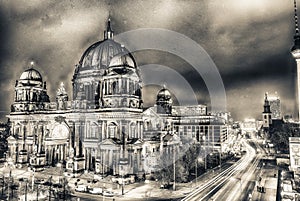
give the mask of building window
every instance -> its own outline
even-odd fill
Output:
[[[92,124],[90,138],[97,138],[98,128],[99,127],[95,124]]]
[[[130,128],[131,138],[135,138],[136,132],[136,126],[133,122],[130,126]]]
[[[115,123],[111,123],[110,125],[109,123],[108,130],[109,134],[109,138],[115,138],[116,137],[116,133],[117,127]]]

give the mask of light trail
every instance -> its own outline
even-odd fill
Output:
[[[247,168],[251,162],[252,163],[251,168],[251,173],[253,169],[254,171],[259,161],[257,157],[254,156],[256,156],[256,152],[254,148],[244,141],[243,142],[244,146],[248,149],[245,155],[238,161],[233,165],[226,169],[222,172],[217,175],[202,186],[198,187],[192,192],[189,195],[182,199],[182,201],[199,200],[204,200],[208,198],[216,191],[219,191],[221,187],[225,185],[225,184],[232,176],[237,174],[244,170],[245,170],[246,166]],[[208,189],[210,189],[209,190],[208,194],[204,192]],[[205,195],[200,196],[202,195],[200,194],[205,193]],[[245,188],[246,184],[244,184]]]

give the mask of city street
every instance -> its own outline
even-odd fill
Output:
[[[244,155],[235,162],[233,161],[222,164],[222,166],[209,170],[190,183],[178,183],[176,191],[159,188],[160,183],[155,181],[149,181],[149,183],[137,183],[125,186],[125,195],[121,196],[121,189],[109,184],[108,178],[105,179],[94,184],[89,184],[88,179],[81,177],[80,183],[90,186],[112,188],[116,196],[110,197],[104,197],[100,195],[94,195],[86,193],[82,193],[73,191],[72,196],[73,196],[72,200],[79,198],[83,200],[156,200],[165,198],[168,199],[177,199],[186,196],[183,200],[226,200],[230,201],[247,200],[254,195],[258,201],[262,195],[263,196],[267,197],[267,195],[258,194],[255,189],[257,178],[268,171],[273,174],[273,167],[269,167],[269,170],[263,170],[261,166],[265,165],[260,161],[266,153],[255,141],[246,140],[242,140],[242,145],[246,151]],[[53,175],[53,181],[57,180],[62,175],[58,168],[51,168],[43,171],[39,173],[35,172],[35,179],[40,179],[42,178],[46,180],[49,175]],[[32,178],[33,174],[24,169],[12,169],[12,176],[15,178],[20,178],[24,177],[29,179],[29,182]],[[78,179],[69,178],[68,184],[74,187],[75,183]],[[3,171],[8,177],[9,171],[8,167],[3,167]]]
[[[249,185],[248,183],[255,177],[254,173],[262,155],[260,154],[256,154],[257,145],[252,144],[252,147],[247,140],[243,142],[246,149],[246,154],[238,161],[230,167],[219,173],[213,178],[208,181],[205,181],[201,184],[191,193],[183,199],[183,201],[192,200],[231,200],[240,200],[241,195],[248,195],[247,193]]]

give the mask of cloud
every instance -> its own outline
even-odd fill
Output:
[[[266,0],[230,0],[221,2],[216,0],[194,1],[173,0],[143,1],[128,0],[120,1],[99,1],[95,0],[87,1],[52,1],[26,0],[11,1],[5,0],[0,5],[0,36],[2,43],[0,49],[0,71],[0,85],[2,89],[0,103],[0,110],[9,110],[13,97],[15,81],[25,69],[31,59],[36,61],[38,70],[42,73],[44,80],[48,82],[48,91],[54,101],[56,89],[61,81],[65,82],[67,90],[71,93],[71,80],[74,70],[74,66],[79,60],[85,49],[95,41],[102,40],[105,23],[110,11],[113,28],[117,33],[139,28],[166,28],[186,35],[201,45],[210,55],[219,69],[227,91],[228,107],[238,118],[247,113],[259,116],[261,109],[261,97],[266,90],[279,92],[282,96],[286,111],[293,112],[294,106],[294,90],[286,90],[286,87],[294,87],[295,64],[288,51],[292,45],[293,26],[293,3],[289,1],[276,0],[272,1]],[[196,92],[198,101],[209,102],[206,87],[199,76],[195,76],[188,64],[179,58],[160,52],[147,52],[135,53],[139,65],[154,63],[171,67],[181,74],[189,82]]]

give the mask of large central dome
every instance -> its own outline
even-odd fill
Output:
[[[73,89],[73,100],[80,101],[85,100],[84,104],[89,108],[97,108],[104,107],[104,96],[111,96],[113,92],[119,96],[123,88],[129,89],[125,92],[132,96],[140,98],[140,92],[141,87],[140,84],[141,80],[138,68],[134,58],[126,48],[119,43],[114,41],[113,36],[113,32],[110,25],[110,20],[108,20],[106,29],[104,32],[104,39],[91,45],[83,54],[75,70],[72,81]],[[129,102],[125,104],[124,99],[123,102],[118,105],[128,106]],[[108,78],[111,82],[107,82]],[[132,83],[128,81],[132,79]],[[112,98],[108,97],[105,100]]]
[[[107,40],[97,42],[88,48],[83,55],[79,63],[81,68],[81,70],[100,69],[106,69],[109,65],[112,58],[114,56],[122,52],[122,48],[120,44],[111,39],[107,39]]]
[[[84,71],[91,70],[102,70],[102,71],[108,68],[112,58],[116,55],[122,52],[129,52],[126,48],[119,43],[118,43],[113,40],[113,32],[110,25],[110,20],[108,20],[106,32],[105,30],[104,35],[104,40],[97,42],[92,45],[85,51],[80,60],[78,68],[79,73],[84,73]]]

